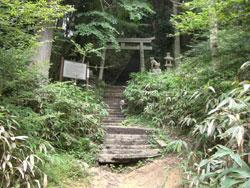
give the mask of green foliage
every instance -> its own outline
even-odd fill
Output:
[[[17,47],[25,49],[35,42],[35,37],[42,28],[46,25],[54,22],[57,18],[61,17],[66,13],[73,10],[68,6],[64,6],[60,5],[61,0],[45,1],[46,0],[31,1],[27,0],[23,1],[15,0],[1,0],[0,3],[0,25],[1,30],[0,35],[0,46],[7,48]]]
[[[250,167],[242,160],[242,156],[236,153],[232,150],[226,147],[218,144],[215,148],[216,152],[207,159],[202,160],[197,166],[197,171],[200,176],[196,177],[192,180],[191,186],[200,186],[205,185],[209,187],[213,187],[219,185],[224,188],[228,188],[238,186],[236,187],[246,188],[249,186],[250,178]]]
[[[249,113],[250,105],[249,90],[250,86],[249,83],[242,83],[242,85],[228,93],[222,95],[212,109],[208,113],[207,117],[199,124],[196,124],[195,127],[194,132],[198,134],[203,135],[203,139],[207,139],[207,141],[210,136],[209,143],[211,144],[212,138],[216,140],[219,138],[222,140],[226,140],[231,141],[227,145],[233,148],[236,146],[240,148],[244,146],[244,139],[249,140],[247,127],[247,123],[250,119]]]
[[[96,48],[102,48],[106,47],[107,43],[111,42],[117,48],[118,48],[118,44],[115,37],[118,33],[118,31],[114,27],[117,22],[115,18],[112,15],[105,12],[92,11],[85,14],[78,14],[79,17],[84,16],[84,19],[89,20],[89,23],[82,23],[75,26],[76,30],[76,34],[81,36],[84,37],[93,37],[92,40],[92,44],[96,46]]]
[[[86,172],[87,164],[79,160],[76,160],[73,156],[66,154],[55,154],[47,156],[46,155],[45,160],[46,162],[43,168],[44,172],[46,173],[49,178],[48,180],[50,181],[49,185],[58,185],[63,186],[64,181],[68,180],[66,179],[86,178],[87,173]]]
[[[11,142],[6,144],[2,147],[6,148],[11,147],[9,154],[13,155],[13,158],[9,159],[14,169],[15,163],[22,168],[22,163],[29,165],[33,165],[31,169],[36,170],[37,168],[32,162],[41,160],[35,156],[30,150],[39,155],[45,162],[45,166],[40,164],[42,171],[46,173],[48,177],[52,182],[57,183],[62,176],[71,177],[81,173],[79,168],[76,172],[76,165],[72,157],[76,158],[81,159],[88,163],[95,163],[95,157],[99,148],[98,146],[102,140],[103,131],[100,125],[101,118],[107,114],[105,107],[100,98],[94,93],[96,91],[83,89],[70,83],[53,83],[30,91],[26,88],[17,94],[3,97],[4,100],[1,103],[8,107],[10,113],[15,115],[13,122],[17,121],[19,123],[12,129],[23,135],[28,135],[29,139],[26,141],[17,141],[20,139],[26,139],[27,136],[16,136],[14,141],[8,138],[1,141]],[[65,168],[59,168],[60,157],[51,156],[51,152],[66,152],[68,155],[60,156],[65,163]],[[26,170],[27,181],[34,183],[38,182],[36,178],[39,171],[35,173]],[[21,171],[17,169],[13,174],[9,167],[7,162],[5,174],[9,173],[11,177],[18,174],[18,179],[20,176],[20,181],[15,180],[17,185],[24,181],[17,172]],[[12,119],[8,120],[5,116],[2,116],[1,125],[3,121],[7,125],[12,123]],[[9,129],[7,133],[13,138],[12,133]],[[41,151],[47,155],[40,155]],[[65,170],[58,174],[56,173],[61,170]],[[2,155],[7,155],[8,150]],[[42,174],[37,178],[42,178]],[[6,137],[9,135],[3,133]],[[52,164],[51,161],[56,160]],[[7,130],[11,127],[6,127]],[[24,156],[30,154],[30,156]],[[68,157],[70,153],[71,157]],[[47,158],[53,158],[51,160]]]
[[[221,30],[218,34],[219,44],[218,50],[219,58],[215,61],[211,61],[211,57],[208,52],[209,46],[207,41],[200,42],[192,47],[192,49],[185,53],[181,64],[173,72],[167,71],[158,75],[150,73],[142,73],[133,75],[124,93],[128,106],[128,113],[137,113],[146,119],[152,121],[155,126],[163,127],[173,126],[188,130],[195,133],[192,150],[198,150],[198,154],[192,154],[188,168],[191,175],[198,173],[198,176],[191,182],[193,186],[204,187],[213,187],[220,186],[229,187],[233,185],[241,187],[246,187],[249,182],[249,176],[246,172],[250,167],[239,164],[245,162],[240,158],[244,156],[244,152],[249,153],[249,103],[249,81],[247,80],[241,83],[236,79],[249,78],[241,75],[243,71],[246,75],[248,70],[242,71],[243,67],[248,67],[246,62],[249,58],[249,33],[237,26],[236,29]],[[185,144],[178,140],[169,143],[165,150],[168,152],[175,152],[184,148]],[[201,160],[200,165],[200,170],[193,172],[194,167],[193,163]],[[225,155],[221,155],[213,150],[215,146],[219,152],[227,151]],[[227,146],[227,149],[221,148]]]
[[[35,186],[41,186],[41,181],[43,174],[38,167],[38,165],[42,160],[36,156],[27,145],[27,141],[28,137],[26,136],[20,136],[20,132],[18,128],[19,127],[18,123],[13,115],[7,110],[4,107],[0,106],[0,158],[1,156],[0,165],[0,176],[1,180],[0,185],[1,187],[5,187],[28,186],[26,187]],[[46,179],[46,176],[43,177]]]
[[[194,0],[184,3],[183,6],[185,11],[179,15],[175,16],[172,21],[179,31],[184,32],[188,32],[198,30],[208,30],[211,25],[211,17],[215,17],[218,22],[220,26],[224,27],[229,26],[235,26],[239,25],[240,27],[243,26],[242,29],[246,29],[245,27],[249,27],[249,2],[244,0],[226,0],[228,1],[220,0]]]
[[[149,14],[153,14],[154,12],[146,1],[128,0],[123,0],[119,2],[120,6],[126,10],[129,14],[129,18],[136,21],[140,20],[145,16]]]
[[[15,96],[16,100],[11,102],[20,107],[10,106],[20,119],[20,125],[26,134],[48,141],[54,147],[61,150],[76,151],[91,151],[91,148],[95,149],[94,142],[102,141],[101,140],[103,133],[102,129],[100,125],[101,118],[107,114],[104,106],[92,90],[85,90],[73,85],[70,83],[53,83],[34,90],[33,93],[27,92],[20,96]],[[25,105],[25,108],[21,107]]]
[[[29,61],[31,52],[29,49],[25,50],[24,50],[13,48],[7,50],[2,48],[0,48],[0,95],[5,95],[9,96],[13,95],[17,95],[21,92],[22,92],[28,89],[31,90],[37,87],[38,87],[38,80],[40,76],[38,75],[36,70],[40,67],[38,67],[32,66],[34,67],[29,66]]]
[[[164,152],[171,153],[179,153],[183,152],[183,151],[188,149],[188,146],[186,142],[182,140],[174,140],[172,141],[171,141],[168,143],[167,144],[165,148],[164,147]]]
[[[94,54],[100,57],[102,57],[102,53],[100,51],[104,49],[102,48],[94,48],[94,45],[91,43],[85,44],[82,48],[81,45],[77,44],[75,41],[71,40],[71,42],[72,42],[76,49],[75,51],[80,54],[82,55],[82,63],[86,63],[84,62],[86,57],[90,56],[90,54]]]

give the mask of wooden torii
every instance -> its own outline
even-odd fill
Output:
[[[152,50],[152,46],[150,45],[149,45],[155,38],[156,37],[152,37],[150,38],[118,38],[117,40],[119,44],[121,50],[139,50],[140,52],[140,70],[141,72],[145,71],[145,60],[144,51],[147,50]],[[108,45],[106,49],[104,50],[103,59],[101,63],[101,65],[99,75],[99,80],[101,80],[103,79],[103,75],[105,63],[106,50],[112,49],[116,49],[111,45]]]

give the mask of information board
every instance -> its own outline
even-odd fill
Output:
[[[64,60],[63,73],[63,77],[72,78],[74,79],[85,80],[87,79],[87,65],[82,63],[73,62],[73,61]]]

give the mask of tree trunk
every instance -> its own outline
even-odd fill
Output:
[[[175,29],[174,47],[174,52],[175,62],[177,66],[179,64],[179,60],[181,52],[180,41],[180,36],[178,32],[179,31]],[[172,1],[173,5],[173,14],[174,16],[178,14],[178,0],[174,0]]]
[[[214,61],[216,56],[217,56],[218,48],[218,24],[216,12],[215,8],[216,0],[212,0],[211,4],[210,13],[210,47],[212,58],[213,62]]]
[[[40,71],[38,72],[46,79],[50,78],[49,77],[50,60],[52,47],[53,33],[53,29],[50,27],[46,27],[40,33],[39,40],[39,44],[36,55],[35,56],[33,60],[34,64],[38,65]]]
[[[216,57],[218,48],[218,27],[217,23],[216,18],[212,18],[214,19],[211,22],[210,37],[210,47],[212,58],[213,60]]]
[[[106,54],[106,50],[103,51],[103,56],[101,61],[99,73],[99,77],[98,80],[101,81],[103,80],[104,69],[105,63]]]

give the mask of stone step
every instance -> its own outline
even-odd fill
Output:
[[[115,115],[105,117],[104,120],[110,120],[115,119],[124,120],[125,119],[123,115],[122,117],[121,113],[120,115],[114,116]]]
[[[107,86],[107,89],[125,89],[125,86],[118,86],[111,85]]]
[[[108,106],[107,110],[109,111],[109,110],[113,111],[117,111],[121,112],[120,106]]]
[[[112,105],[106,105],[107,107],[107,109],[113,109],[117,111],[121,111],[120,105],[110,104]]]
[[[122,124],[123,120],[105,120],[107,121],[103,121],[103,123],[104,125],[109,126],[115,124],[120,124],[118,125]],[[109,124],[110,125],[108,125],[108,124]]]
[[[106,104],[110,105],[114,104],[112,105],[119,105],[120,107],[120,100],[116,101],[104,101]]]
[[[120,107],[120,100],[119,102],[113,101],[109,101],[111,102],[104,102],[109,106],[115,106]]]
[[[107,88],[105,91],[105,93],[123,93],[124,91],[124,89],[118,88],[114,89],[110,88]]]
[[[122,117],[125,118],[125,116],[120,112],[121,113],[117,112],[112,112],[108,114],[110,115],[105,117],[120,117],[118,118]]]
[[[105,128],[107,133],[112,134],[149,134],[153,132],[153,129],[146,128],[136,127],[130,127],[114,126],[108,126],[106,127]]]
[[[132,141],[136,141],[135,142],[139,141],[141,142],[146,141],[147,144],[149,142],[147,142],[149,139],[150,138],[146,136],[148,135],[138,135],[132,136],[134,135],[127,135],[126,137],[126,134],[123,134],[123,136],[118,135],[120,134],[114,134],[117,135],[112,137],[108,136],[105,136],[104,141],[104,142],[107,141],[115,141],[115,140],[123,142],[130,141],[128,142]]]
[[[149,144],[148,140],[146,139],[136,139],[138,140],[132,139],[127,139],[129,140],[121,139],[105,139],[104,142],[104,144],[108,144],[108,145],[112,144],[125,145],[142,145]]]
[[[123,87],[109,87],[104,90],[106,91],[111,91],[109,90],[114,91],[123,91],[126,89]]]
[[[124,117],[125,119],[125,116],[120,112],[109,112],[109,116],[107,117]]]
[[[112,126],[121,126],[122,124],[122,122],[105,122],[101,124],[105,127]]]
[[[148,139],[149,137],[149,135],[145,134],[138,135],[134,134],[133,135],[123,134],[106,134],[105,137],[105,139]]]
[[[159,152],[155,151],[150,151],[146,152],[138,154],[100,154],[99,157],[99,163],[128,163],[133,161],[137,161],[143,159],[156,157],[160,155]]]
[[[107,99],[118,100],[117,98],[113,98],[114,96],[117,97],[122,97],[123,95],[123,93],[121,92],[104,92],[104,99],[109,98]]]
[[[104,145],[101,147],[108,149],[151,149],[152,147],[153,146],[148,144],[144,145],[124,145],[110,144],[106,144],[108,145]]]
[[[158,153],[160,153],[160,150],[158,149],[136,149],[138,148],[132,149],[106,149],[104,148],[101,152],[101,154],[143,154],[151,152]]]
[[[117,120],[121,120],[121,121],[125,120],[125,117],[123,116],[108,116],[104,118],[103,121],[108,121]]]
[[[126,163],[148,158],[153,157],[159,156],[160,153],[158,149],[153,149],[151,144],[149,142],[150,138],[150,134],[154,133],[153,129],[144,128],[138,127],[126,127],[122,126],[122,122],[125,118],[121,111],[120,106],[120,101],[122,100],[123,96],[124,87],[114,86],[108,86],[104,94],[104,101],[107,105],[109,115],[103,119],[103,125],[106,131],[103,144],[101,153],[98,159],[100,163]]]
[[[108,89],[104,91],[104,95],[106,93],[110,93],[108,94],[113,93],[117,93],[121,94],[125,91],[121,89]]]
[[[103,121],[103,124],[106,126],[118,125],[121,126],[123,121],[121,120],[106,120],[108,121]]]
[[[108,110],[109,115],[111,116],[124,117],[125,117],[121,112],[115,111],[117,112],[113,111],[109,112]],[[107,115],[107,117],[108,117],[108,116]]]

